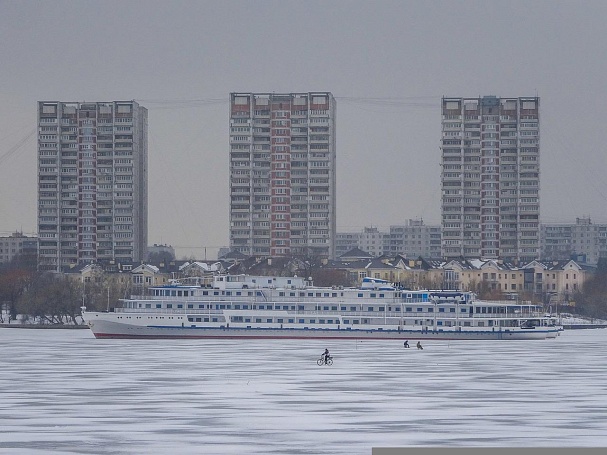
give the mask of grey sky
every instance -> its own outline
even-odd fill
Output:
[[[232,91],[331,91],[337,99],[337,230],[354,232],[371,225],[383,228],[421,217],[428,224],[440,224],[440,97],[445,96],[541,96],[541,222],[574,222],[577,216],[591,216],[595,222],[607,222],[607,157],[605,127],[607,100],[607,1],[221,1],[212,2],[192,1],[0,1],[0,236],[20,229],[28,233],[36,232],[36,101],[103,101],[134,99],[149,109],[149,242],[177,245],[179,255],[213,256],[218,246],[228,245],[228,94]]]

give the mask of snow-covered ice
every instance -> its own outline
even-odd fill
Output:
[[[606,329],[567,331],[555,340],[423,342],[425,350],[404,349],[399,341],[360,341],[98,340],[87,330],[0,329],[0,452],[15,454],[59,453],[98,454],[370,454],[373,446],[435,446],[562,447],[607,445],[607,386]],[[316,360],[327,346],[334,358],[334,366],[316,366]]]

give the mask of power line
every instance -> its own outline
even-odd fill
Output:
[[[210,245],[204,246],[180,246],[170,245],[174,248],[178,248],[183,249],[185,248],[190,249],[197,249],[216,248],[222,248],[227,246],[228,245],[212,246],[208,246]]]
[[[400,108],[404,107],[413,108],[430,108],[434,109],[440,107],[440,96],[393,97],[359,97],[335,96],[334,99],[348,104],[360,107],[369,107]],[[136,99],[135,101],[151,109],[173,109],[196,108],[212,105],[225,104],[229,103],[229,98],[208,98],[204,99]]]
[[[336,100],[342,101],[347,103],[365,106],[388,107],[409,107],[432,108],[439,108],[440,104],[438,100],[440,100],[440,97],[397,97],[375,98],[349,97],[335,97]]]
[[[226,104],[230,101],[226,98],[212,98],[208,99],[175,100],[149,99],[148,100],[142,99],[134,100],[141,104],[145,104],[148,109],[160,110],[165,109],[174,109],[195,108],[207,106],[211,105]]]
[[[17,144],[12,147],[6,152],[0,156],[0,164],[7,160],[21,150],[26,143],[36,134],[37,129],[35,126],[26,136],[19,140]]]

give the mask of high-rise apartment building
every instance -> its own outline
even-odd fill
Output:
[[[59,270],[65,266],[78,263],[108,262],[127,263],[145,259],[147,240],[147,110],[134,101],[92,102],[66,102],[44,101],[38,103],[38,204],[39,266],[41,270]]]
[[[231,93],[230,118],[230,249],[249,256],[297,256],[335,258],[334,242],[336,229],[336,143],[335,126],[336,104],[331,92],[309,92],[280,94],[272,93]]]
[[[466,257],[501,258],[510,260],[527,261],[539,258],[539,97],[501,98],[485,96],[478,98],[442,98],[442,251],[445,258]]]

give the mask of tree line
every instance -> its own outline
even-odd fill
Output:
[[[607,258],[600,258],[598,262],[596,272],[585,282],[582,290],[574,294],[575,312],[583,316],[600,319],[607,319]]]
[[[128,297],[131,292],[130,276],[126,275],[125,280],[117,280],[110,275],[100,274],[92,277],[87,281],[83,281],[78,273],[77,278],[60,273],[37,271],[35,260],[25,257],[16,257],[10,263],[0,264],[0,323],[9,324],[13,322],[19,323],[80,325],[84,323],[80,316],[83,305],[92,310],[103,310],[116,306],[120,298]]]

